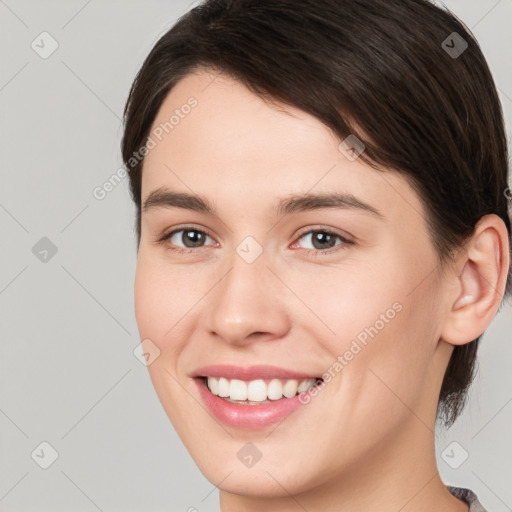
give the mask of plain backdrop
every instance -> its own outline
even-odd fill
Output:
[[[0,293],[1,319],[0,371],[0,512],[186,511],[218,512],[218,490],[202,476],[174,431],[157,398],[145,367],[133,353],[139,341],[134,315],[133,282],[136,259],[134,212],[125,178],[101,200],[94,198],[93,190],[111,178],[121,166],[120,145],[122,109],[133,78],[153,44],[186,11],[198,2],[159,0],[135,1],[117,0],[0,0],[0,143],[0,204],[1,238]],[[437,432],[438,465],[446,483],[473,488],[490,512],[504,512],[512,509],[512,411],[511,360],[512,306],[506,303],[484,337],[479,354],[480,369],[464,414],[450,430]],[[476,35],[495,77],[510,133],[512,118],[512,0],[452,0],[445,3]]]

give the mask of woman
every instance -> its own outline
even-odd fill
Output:
[[[478,339],[490,324],[510,286],[510,222],[507,206],[507,149],[501,109],[493,80],[475,39],[453,15],[423,0],[209,0],[187,13],[157,42],[135,79],[125,109],[125,130],[122,149],[137,210],[138,261],[135,282],[136,319],[147,354],[150,376],[166,413],[203,474],[219,488],[221,511],[484,511],[472,491],[446,486],[438,475],[433,438],[436,418],[450,426],[461,411],[473,374]]]

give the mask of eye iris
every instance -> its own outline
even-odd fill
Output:
[[[313,233],[312,239],[313,245],[316,249],[320,249],[320,250],[328,248],[335,246],[335,240],[336,242],[335,236],[325,232],[319,231]],[[316,246],[318,242],[321,246]],[[321,245],[326,244],[328,245]]]
[[[205,234],[195,230],[183,230],[182,241],[186,247],[197,247],[201,246],[204,241]]]
[[[335,246],[336,236],[323,231],[313,231],[312,241],[315,248],[320,250],[333,247]],[[204,242],[205,238],[205,234],[196,230],[183,230],[182,241],[186,247],[200,247]]]

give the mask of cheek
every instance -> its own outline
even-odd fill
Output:
[[[200,328],[205,296],[218,279],[218,274],[210,269],[199,270],[183,265],[171,265],[164,254],[156,254],[149,249],[141,247],[138,258],[134,286],[135,315],[141,340],[148,338],[160,349],[159,365],[165,364],[167,369],[179,378],[183,378],[183,369],[179,364],[186,353],[189,342],[194,336],[194,331]],[[156,371],[157,364],[148,366],[150,373]],[[170,376],[164,376],[168,384]]]
[[[192,308],[194,299],[201,292],[193,273],[181,266],[174,266],[165,261],[165,255],[155,254],[141,246],[138,256],[134,287],[135,313],[139,329],[161,338]]]
[[[135,315],[141,339],[149,338],[157,345],[162,352],[178,349],[178,344],[181,338],[176,335],[185,324],[180,321],[191,307],[189,296],[194,294],[190,290],[187,294],[186,282],[188,278],[178,272],[173,273],[158,259],[151,256],[148,252],[141,249],[138,256],[134,287]],[[168,343],[171,339],[174,343]]]
[[[438,339],[435,302],[436,292],[435,284],[427,282],[413,291],[415,282],[419,280],[417,270],[398,261],[393,265],[393,259],[386,259],[386,265],[360,268],[348,265],[343,268],[323,270],[316,276],[303,274],[298,281],[302,295],[307,298],[307,304],[317,317],[308,325],[302,320],[302,328],[311,332],[312,339],[317,339],[324,345],[331,357],[331,365],[326,369],[332,375],[342,375],[342,378],[332,378],[333,387],[350,399],[352,410],[360,409],[362,415],[367,417],[386,404],[386,408],[404,410],[401,400],[409,405],[416,403],[420,398]]]
[[[320,268],[307,272],[297,268],[288,279],[295,284],[294,290],[316,317],[309,315],[310,325],[316,328],[316,339],[325,339],[334,351],[349,349],[345,342],[358,338],[363,342],[376,330],[380,332],[388,329],[388,325],[394,322],[399,315],[396,309],[401,309],[403,298],[401,281],[390,276],[390,269],[380,269],[348,261],[336,267]],[[303,328],[308,328],[303,316],[297,320]],[[294,310],[300,310],[300,305]]]
[[[156,277],[154,268],[151,267],[142,253],[139,254],[135,276],[134,291],[135,315],[141,339],[147,338],[154,339],[158,339],[161,335],[161,324],[162,312],[166,307],[162,295],[163,291],[163,285]]]
[[[177,381],[183,378],[179,373],[179,360],[190,334],[186,329],[190,328],[190,324],[183,320],[189,314],[194,303],[193,291],[187,295],[187,286],[188,278],[179,267],[175,273],[170,271],[170,267],[141,248],[138,258],[134,284],[135,314],[141,341],[148,339],[158,347],[159,354],[147,368],[156,393],[171,421],[179,432],[188,421],[189,411],[194,405]]]

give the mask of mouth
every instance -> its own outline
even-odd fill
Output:
[[[267,379],[258,379],[247,381],[239,379],[230,379],[226,377],[204,376],[198,378],[208,390],[212,394],[230,403],[251,406],[255,406],[272,403],[284,399],[290,399],[306,391],[323,382],[322,378],[296,379],[281,379],[277,378]]]
[[[224,424],[238,429],[255,430],[260,430],[281,421],[295,411],[302,410],[309,400],[304,400],[304,395],[316,393],[325,384],[322,378],[303,374],[292,373],[284,371],[274,372],[270,375],[269,367],[263,372],[252,369],[247,371],[233,370],[226,370],[227,367],[209,367],[211,375],[206,374],[193,376],[201,398],[205,407],[215,419]]]
[[[215,419],[229,426],[244,429],[260,429],[282,420],[287,416],[310,402],[309,398],[317,393],[325,384],[322,378],[312,374],[274,366],[263,365],[249,366],[237,366],[226,364],[215,364],[198,368],[189,375],[196,384],[201,398],[205,407]]]

